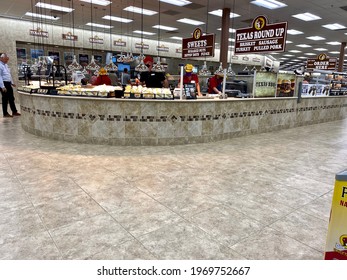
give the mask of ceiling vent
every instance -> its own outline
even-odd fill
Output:
[[[205,6],[200,4],[193,3],[189,4],[183,7],[194,10],[204,8]]]
[[[173,10],[168,10],[161,13],[172,16],[180,14],[181,13]]]

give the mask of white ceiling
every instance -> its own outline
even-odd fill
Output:
[[[253,19],[259,15],[266,15],[270,23],[288,21],[288,29],[295,29],[305,32],[300,35],[287,35],[287,39],[294,43],[287,44],[285,53],[273,55],[283,61],[282,65],[285,67],[291,65],[293,59],[300,57],[308,57],[307,53],[315,53],[309,57],[313,57],[323,52],[334,57],[339,57],[339,54],[328,53],[334,51],[340,51],[340,46],[332,46],[325,43],[332,41],[347,42],[347,30],[332,31],[323,27],[324,24],[337,23],[347,26],[347,0],[283,0],[287,7],[271,10],[250,4],[251,0],[190,0],[192,4],[180,7],[160,2],[160,24],[179,28],[175,33],[160,30],[160,41],[180,43],[170,38],[171,36],[190,37],[195,26],[177,22],[177,20],[184,17],[205,22],[200,28],[207,32],[216,34],[216,42],[220,42],[220,33],[217,29],[221,27],[221,17],[208,14],[206,12],[227,7],[241,16],[230,20],[232,27],[236,29],[250,26]],[[109,25],[109,21],[101,18],[105,15],[110,15],[131,18],[133,22],[128,24],[116,22],[112,22],[114,28],[110,31],[114,34],[121,34],[135,36],[131,31],[138,29],[153,32],[157,35],[147,37],[155,40],[158,36],[158,30],[151,27],[159,23],[159,14],[147,16],[124,11],[123,8],[131,5],[141,7],[142,0],[113,0],[112,4],[105,7],[97,5],[93,5],[77,0],[40,0],[45,3],[75,8],[72,21],[72,13],[63,14],[54,11],[33,7],[39,0],[15,0],[7,1],[1,0],[0,17],[12,18],[31,21],[33,18],[23,15],[27,12],[35,12],[48,15],[56,15],[60,17],[59,21],[45,22],[60,25],[74,26],[86,30],[92,29],[84,24],[91,21],[102,24]],[[307,22],[292,17],[293,14],[309,12],[321,17],[323,19]],[[159,0],[143,0],[144,9],[159,11]],[[317,42],[307,39],[308,36],[320,36],[326,39]],[[299,48],[297,44],[307,44],[313,46],[310,48]],[[314,49],[319,47],[326,48],[328,51],[318,51]],[[305,58],[299,58],[302,63],[307,62]],[[302,51],[299,53],[291,53],[292,50]],[[295,57],[287,57],[286,54],[293,54]],[[95,31],[104,31],[104,29],[97,30],[94,26]],[[345,7],[346,11],[340,7]],[[233,34],[229,34],[232,39]]]

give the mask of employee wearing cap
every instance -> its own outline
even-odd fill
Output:
[[[222,84],[224,76],[221,72],[221,74],[217,73],[219,74],[215,74],[212,78],[209,79],[209,84],[208,93],[213,94],[221,94],[222,88]]]
[[[185,72],[185,74],[183,77],[183,84],[195,84],[196,91],[200,97],[202,95],[200,91],[199,79],[198,76],[194,73],[192,73],[193,69],[193,65],[191,64],[186,64],[184,68]],[[180,85],[180,81],[179,79],[179,83]]]
[[[100,68],[98,75],[93,85],[111,85],[112,83],[111,79],[109,77],[106,69],[104,68]]]
[[[149,88],[157,88],[168,87],[168,82],[166,78],[165,73],[157,72],[152,72],[153,62],[153,58],[150,56],[146,56],[144,60],[144,64],[148,67],[149,71],[147,72],[143,72],[141,73],[140,82],[145,85]]]

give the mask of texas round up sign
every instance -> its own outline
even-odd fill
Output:
[[[283,52],[285,49],[287,29],[287,22],[278,23],[272,24],[268,24],[268,19],[264,16],[259,16],[254,19],[251,27],[236,30],[235,39],[235,54],[255,53],[274,52]]]

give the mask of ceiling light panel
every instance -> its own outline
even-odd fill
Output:
[[[341,52],[337,51],[331,51],[328,53],[335,54],[339,54]]]
[[[289,29],[288,31],[287,29],[287,34],[294,35],[304,34],[302,33],[304,32],[297,30],[293,29]]]
[[[263,7],[269,9],[276,9],[288,6],[282,2],[277,1],[273,0],[254,0],[256,1],[251,1],[252,4]]]
[[[289,52],[296,53],[301,53],[303,51],[297,50],[289,50]]]
[[[236,29],[230,28],[229,29],[229,33],[235,33],[236,31]],[[216,29],[220,31],[221,31],[221,28]],[[347,35],[347,34],[346,33],[346,35]]]
[[[300,45],[295,45],[302,48],[308,48],[313,47],[311,45],[303,44],[298,44]]]
[[[305,13],[304,13],[293,15],[291,16],[297,18],[301,20],[308,21],[312,21],[321,19],[321,17],[315,15],[307,12]]]
[[[178,6],[184,6],[192,3],[192,2],[184,0],[159,0],[160,2],[164,2],[170,4]]]
[[[126,11],[133,12],[133,13],[137,13],[150,16],[157,14],[157,12],[152,10],[144,9],[137,7],[133,6],[129,6],[123,9]]]
[[[183,19],[176,20],[179,22],[188,24],[198,26],[198,25],[202,25],[206,23],[203,22],[194,20],[186,18],[181,18]]]
[[[128,19],[114,16],[104,15],[106,16],[101,17],[106,20],[110,20],[124,23],[129,23],[133,21],[132,19]]]
[[[68,13],[73,11],[74,9],[66,7],[55,5],[53,5],[41,2],[39,2],[34,6],[41,8],[43,8],[53,10],[64,12],[67,12]]]
[[[179,40],[183,40],[183,37],[173,36],[169,38],[172,38],[170,39]]]
[[[307,38],[307,39],[316,41],[325,40],[325,38],[320,36],[310,36],[305,38]]]
[[[323,48],[316,48],[313,50],[322,51],[326,51],[329,49]]]
[[[334,45],[339,45],[342,43],[340,42],[334,41],[332,42],[328,42],[325,44]]]
[[[156,34],[157,33],[143,31],[139,30],[134,30],[133,33],[141,34],[146,35],[151,35],[151,36]]]
[[[45,19],[55,20],[59,20],[61,18],[57,17],[49,16],[41,14],[31,13],[32,12],[28,12],[24,14],[26,15],[26,16],[38,18]]]
[[[161,30],[174,31],[178,29],[178,28],[168,26],[160,25],[155,25],[151,27],[159,29]]]
[[[100,0],[81,0],[79,1],[83,2],[99,5],[104,6],[108,6],[111,2],[112,1]]]
[[[94,23],[89,22],[89,23],[86,24],[86,25],[94,27],[109,29],[113,28],[113,26],[100,24]]]
[[[324,27],[328,29],[333,30],[345,29],[346,27],[346,26],[336,23],[332,24],[322,25]]]
[[[214,15],[221,17],[222,17],[223,13],[223,10],[221,9],[217,9],[219,10],[215,10],[208,13]],[[230,18],[240,17],[239,16],[241,15],[230,12]]]

